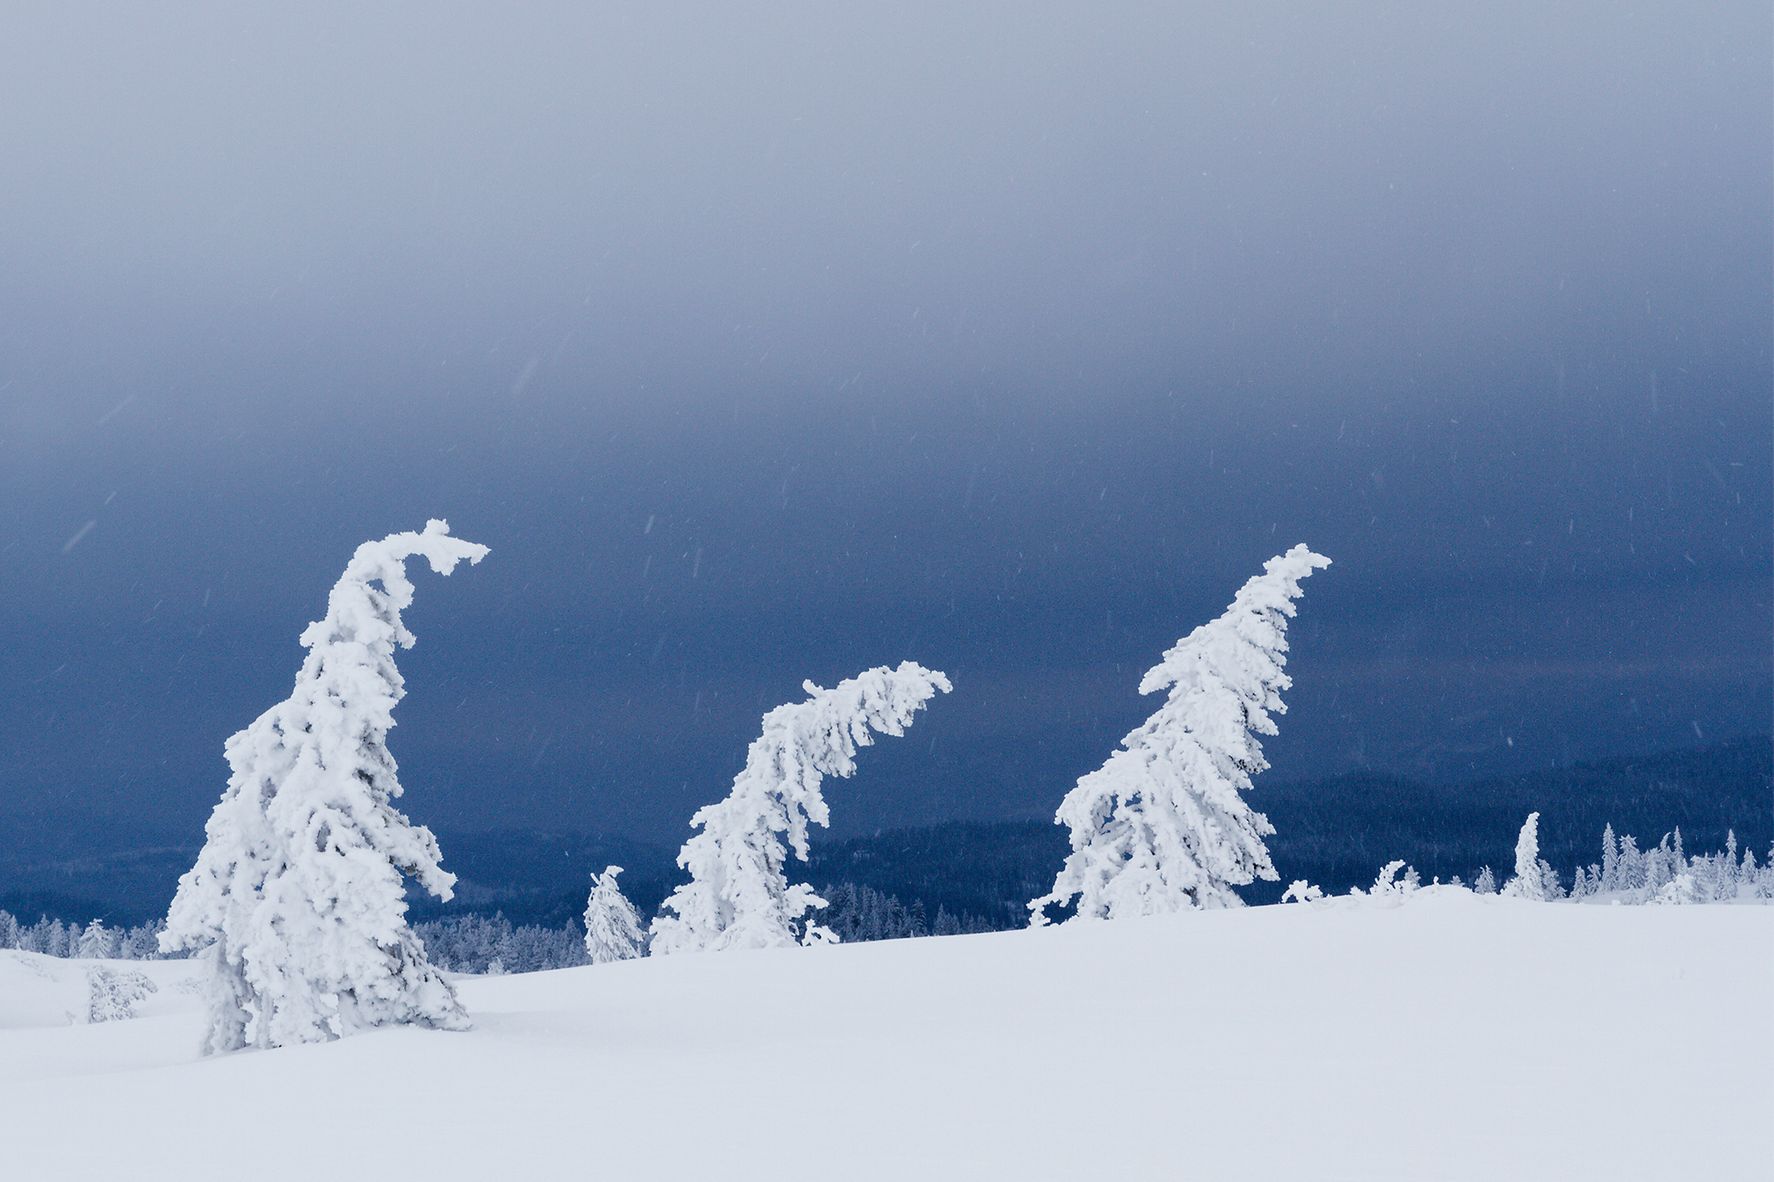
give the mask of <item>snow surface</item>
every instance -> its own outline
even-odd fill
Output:
[[[1184,914],[981,936],[669,957],[458,983],[478,1026],[468,1033],[386,1028],[333,1043],[199,1059],[203,1010],[178,984],[193,968],[177,961],[146,965],[160,987],[135,1021],[69,1026],[84,1004],[84,963],[0,951],[0,1178],[559,1178],[1406,1179],[1763,1176],[1774,1092],[1774,907],[1561,907],[1432,887],[1409,896]]]

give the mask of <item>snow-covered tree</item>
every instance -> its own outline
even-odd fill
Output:
[[[116,954],[122,959],[139,960],[153,959],[157,956],[158,936],[164,925],[164,920],[131,927],[126,931]]]
[[[407,1023],[456,1029],[468,1023],[452,988],[427,960],[423,946],[405,923],[404,876],[411,876],[436,897],[450,899],[455,877],[442,869],[436,839],[393,807],[402,790],[385,740],[405,688],[393,655],[415,642],[400,618],[414,596],[404,563],[422,556],[438,574],[447,575],[464,559],[476,564],[487,548],[450,537],[446,523],[433,520],[422,533],[402,532],[359,547],[329,596],[326,616],[303,631],[299,641],[308,651],[291,695],[227,741],[225,752],[233,774],[206,827],[207,841],[193,868],[182,877],[160,941],[163,951],[200,950],[208,961],[212,997],[207,1052],[328,1040],[368,1027]]]
[[[119,943],[119,933],[106,928],[100,919],[94,918],[80,934],[76,944],[75,954],[78,959],[110,959],[116,957]]]
[[[141,972],[130,969],[114,969],[103,966],[95,966],[87,971],[88,993],[87,1022],[92,1023],[130,1019],[136,1016],[135,1008],[138,1002],[158,991],[153,981]]]
[[[851,777],[858,748],[872,744],[874,733],[901,736],[917,712],[938,692],[952,688],[944,675],[908,661],[893,669],[877,667],[827,689],[805,681],[807,700],[777,707],[764,716],[763,727],[726,799],[698,810],[690,824],[701,830],[685,843],[677,863],[692,876],[665,901],[666,913],[652,921],[650,950],[655,956],[690,951],[772,947],[834,941],[833,933],[806,919],[808,911],[825,905],[808,884],[789,885],[783,872],[788,851],[806,861],[809,824],[828,825],[829,811],[820,789],[824,776]]]
[[[591,964],[598,964],[641,957],[645,948],[645,935],[636,909],[622,893],[617,883],[617,877],[623,870],[618,866],[609,866],[600,874],[593,876],[593,885],[584,915],[586,953]]]
[[[1739,849],[1734,829],[1727,831],[1727,839],[1724,851],[1710,859],[1712,865],[1709,896],[1714,901],[1728,901],[1736,898],[1741,880],[1741,868],[1738,855]]]
[[[1082,777],[1062,802],[1055,819],[1070,828],[1071,851],[1050,893],[1029,903],[1034,926],[1049,922],[1044,909],[1077,901],[1078,918],[1109,918],[1242,905],[1232,887],[1278,877],[1263,839],[1275,830],[1241,795],[1267,765],[1257,736],[1278,733],[1271,715],[1285,712],[1287,629],[1302,580],[1331,561],[1301,545],[1266,562],[1263,574],[1246,581],[1223,616],[1197,628],[1171,648],[1139,684],[1141,694],[1169,690],[1165,704],[1130,735],[1101,768]]]
[[[1482,867],[1473,884],[1474,893],[1482,895],[1489,895],[1498,893],[1494,873],[1489,865]]]
[[[1655,905],[1686,905],[1707,901],[1693,874],[1683,872],[1675,875],[1658,890],[1648,901]]]
[[[1539,859],[1539,868],[1544,898],[1548,900],[1558,900],[1566,896],[1560,873],[1550,862],[1544,859]]]
[[[1647,875],[1644,857],[1639,850],[1636,839],[1628,833],[1620,838],[1618,857],[1618,865],[1619,875],[1615,890],[1626,891],[1639,891],[1646,885]]]
[[[1547,901],[1549,895],[1538,851],[1537,827],[1540,814],[1536,811],[1529,815],[1519,833],[1516,848],[1514,877],[1502,888],[1505,895],[1536,901]]]
[[[1667,833],[1655,848],[1647,849],[1643,856],[1644,876],[1643,889],[1647,895],[1655,897],[1683,868],[1675,864],[1669,836]]]

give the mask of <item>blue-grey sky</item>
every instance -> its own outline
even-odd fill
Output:
[[[838,828],[1045,812],[1150,709],[1133,687],[1169,642],[1218,611],[1265,557],[1303,540],[1337,560],[1307,585],[1273,777],[1304,778],[1361,766],[1445,779],[1769,730],[1772,699],[1774,23],[1766,4],[1618,4],[1090,5],[306,5],[272,13],[223,4],[10,6],[0,19],[0,813],[48,830],[100,817],[193,834],[225,781],[222,741],[286,692],[301,657],[295,640],[358,541],[442,516],[493,555],[447,581],[421,575],[396,750],[414,817],[444,826],[543,825],[673,839],[737,769],[761,711],[818,681],[908,657],[948,670],[957,686],[903,739],[866,754],[857,784],[832,792]]]

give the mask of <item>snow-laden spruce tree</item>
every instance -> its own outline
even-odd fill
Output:
[[[1301,544],[1265,563],[1264,573],[1246,582],[1224,614],[1181,639],[1139,683],[1141,694],[1169,690],[1165,704],[1125,740],[1103,767],[1082,777],[1061,803],[1055,821],[1070,827],[1071,851],[1050,893],[1029,903],[1033,926],[1049,923],[1045,908],[1075,903],[1078,918],[1113,918],[1242,905],[1232,887],[1278,878],[1263,838],[1275,832],[1270,822],[1243,799],[1254,775],[1267,767],[1257,736],[1278,733],[1271,715],[1286,712],[1280,694],[1292,684],[1285,673],[1287,620],[1293,617],[1302,579],[1331,562]]]
[[[584,915],[586,953],[591,964],[598,964],[641,957],[645,948],[645,935],[636,909],[622,893],[616,881],[623,868],[617,866],[609,866],[600,874],[593,875],[593,884]]]
[[[946,676],[908,661],[896,668],[876,667],[827,689],[805,681],[807,700],[777,707],[764,716],[762,734],[753,744],[727,798],[698,810],[690,823],[701,830],[685,843],[677,863],[692,876],[664,902],[667,913],[652,921],[650,951],[654,956],[691,951],[761,948],[834,941],[835,935],[806,918],[808,911],[825,905],[808,884],[789,885],[783,872],[788,849],[805,862],[809,823],[828,824],[829,812],[820,788],[823,776],[851,777],[858,748],[872,744],[874,733],[901,736],[917,711],[937,693],[952,688]]]
[[[402,790],[385,740],[404,690],[394,651],[415,642],[400,618],[414,596],[404,562],[422,556],[438,574],[448,575],[462,559],[477,564],[487,548],[451,537],[445,522],[433,520],[419,533],[405,532],[359,546],[328,600],[326,616],[300,634],[307,653],[291,695],[227,741],[225,753],[233,774],[205,829],[207,839],[194,867],[181,878],[160,943],[163,951],[197,950],[207,959],[211,990],[206,1052],[330,1040],[363,1028],[408,1023],[458,1030],[468,1021],[451,987],[427,960],[424,947],[405,922],[404,876],[411,876],[438,898],[450,899],[455,877],[442,869],[435,837],[392,807]]]
[[[1516,847],[1514,875],[1504,887],[1502,894],[1535,901],[1547,901],[1549,895],[1539,856],[1537,830],[1540,813],[1536,811],[1529,814],[1519,833]]]

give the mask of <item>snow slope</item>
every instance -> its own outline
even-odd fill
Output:
[[[49,1025],[78,1004],[80,964],[0,952],[0,1176],[7,1178],[623,1178],[1312,1179],[1642,1178],[1758,1176],[1767,1165],[1774,1078],[1774,907],[1558,907],[1432,888],[1409,898],[1201,913],[1004,934],[835,947],[681,956],[461,983],[479,1028],[465,1034],[390,1029],[331,1044],[200,1059],[197,1001],[175,985],[187,964],[153,965],[162,989],[142,1019],[96,1026]]]

